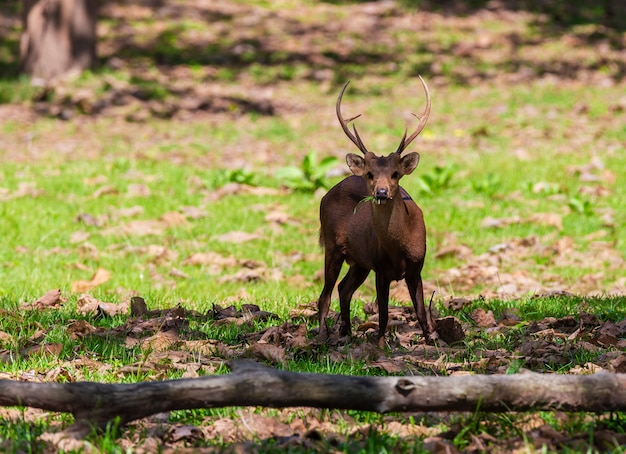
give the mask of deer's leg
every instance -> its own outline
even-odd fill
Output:
[[[340,253],[326,248],[325,257],[324,280],[324,285],[318,301],[319,331],[319,340],[323,342],[326,340],[328,334],[328,330],[326,322],[326,318],[330,307],[332,292],[341,270],[343,262],[343,257]]]
[[[361,285],[367,277],[369,273],[368,269],[353,265],[338,286],[340,300],[341,316],[341,331],[342,335],[351,335],[350,306],[351,300],[354,293]]]
[[[376,273],[376,283],[377,303],[379,315],[379,344],[383,344],[387,325],[388,323],[388,305],[390,281],[380,273]]]
[[[427,343],[430,339],[430,338],[434,331],[433,327],[426,310],[424,302],[423,285],[420,272],[413,276],[407,276],[406,279],[407,286],[416,312],[417,318]]]

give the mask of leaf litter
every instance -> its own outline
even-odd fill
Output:
[[[446,316],[437,320],[453,319],[465,338],[474,343],[494,335],[507,336],[512,346],[507,348],[484,347],[473,351],[471,357],[463,344],[430,346],[422,342],[420,329],[411,306],[389,306],[390,320],[386,348],[379,348],[375,341],[378,319],[374,302],[365,305],[365,320],[354,320],[359,326],[352,338],[341,337],[335,327],[326,346],[317,344],[315,329],[315,304],[303,304],[293,309],[286,320],[253,304],[223,306],[215,304],[206,314],[181,308],[149,309],[149,301],[136,296],[121,304],[103,302],[84,294],[78,301],[78,313],[97,315],[69,322],[67,329],[75,343],[75,351],[80,352],[82,343],[91,338],[116,339],[127,349],[142,352],[134,363],[117,367],[78,353],[69,361],[62,359],[63,344],[46,342],[47,329],[40,330],[32,336],[30,344],[20,350],[21,356],[42,355],[59,360],[48,370],[8,377],[28,381],[75,381],[84,379],[86,372],[101,373],[105,371],[119,377],[141,374],[148,379],[165,379],[175,370],[182,379],[217,373],[227,361],[243,357],[252,358],[278,368],[288,368],[289,362],[303,356],[359,364],[365,370],[380,370],[393,375],[452,375],[480,373],[505,374],[520,360],[527,369],[539,371],[571,365],[572,356],[586,352],[591,360],[570,368],[569,373],[588,374],[603,370],[616,373],[626,371],[626,321],[603,321],[588,312],[559,318],[547,317],[531,322],[519,319],[513,310],[506,311],[498,318],[489,310],[479,307],[460,319]],[[121,433],[123,442],[134,443],[137,449],[157,444],[164,450],[218,439],[243,447],[253,447],[256,440],[273,440],[280,445],[319,448],[321,439],[349,440],[359,431],[377,430],[423,436],[427,445],[447,443],[448,436],[437,432],[431,424],[423,425],[404,417],[392,417],[386,426],[350,425],[352,431],[347,434],[335,416],[343,413],[326,413],[316,409],[256,410],[236,410],[237,417],[207,416],[200,425],[156,423],[154,417],[134,422],[131,426],[142,427],[153,434],[139,440],[125,440],[135,432]],[[238,327],[240,335],[227,341],[215,338],[193,328],[196,323],[209,323],[219,327]],[[56,288],[30,304],[39,311],[58,310],[57,301],[67,301]],[[478,446],[485,444],[509,447],[523,443],[519,436],[495,440],[484,434],[472,442]],[[524,430],[525,438],[538,446],[546,442],[544,429]],[[560,433],[549,440],[550,446],[567,446],[578,441],[578,435],[567,436]],[[456,308],[460,316],[475,302],[465,298],[448,300],[447,305]],[[116,319],[121,323],[112,327],[100,324],[103,317]],[[448,416],[443,414],[428,416],[446,425]],[[605,430],[603,437],[621,436]],[[338,320],[338,314],[332,311],[328,318]],[[12,361],[2,352],[3,361]]]

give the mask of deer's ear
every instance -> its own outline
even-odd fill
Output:
[[[412,173],[418,165],[419,159],[419,153],[413,152],[402,157],[400,163],[402,170],[403,175],[407,175]]]
[[[360,176],[364,175],[365,171],[365,160],[361,157],[353,153],[349,153],[346,157],[346,161],[349,168],[355,176]]]

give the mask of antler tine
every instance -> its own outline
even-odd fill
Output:
[[[367,150],[362,141],[356,129],[356,125],[353,125],[354,134],[349,130],[348,124],[352,121],[361,116],[361,114],[359,114],[346,120],[342,117],[340,104],[345,91],[350,81],[347,81],[344,85],[337,100],[336,106],[336,110],[337,116],[343,130],[348,137],[357,147],[361,152],[365,154]]]
[[[413,113],[411,114],[420,120],[420,122],[416,130],[407,138],[407,132],[406,129],[396,153],[402,153],[408,146],[421,132],[425,126],[429,117],[431,108],[431,100],[429,90],[425,82],[421,76],[418,76],[424,88],[426,96],[426,106],[424,111],[421,116],[419,116]]]

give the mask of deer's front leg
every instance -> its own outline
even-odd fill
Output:
[[[367,277],[369,273],[369,269],[358,267],[357,265],[353,265],[340,283],[338,288],[340,300],[341,316],[341,335],[351,336],[350,304],[353,294],[357,290]]]
[[[384,344],[384,338],[388,322],[388,305],[390,281],[383,276],[382,273],[376,273],[376,282],[377,302],[379,317],[379,328],[378,341],[380,345]]]

